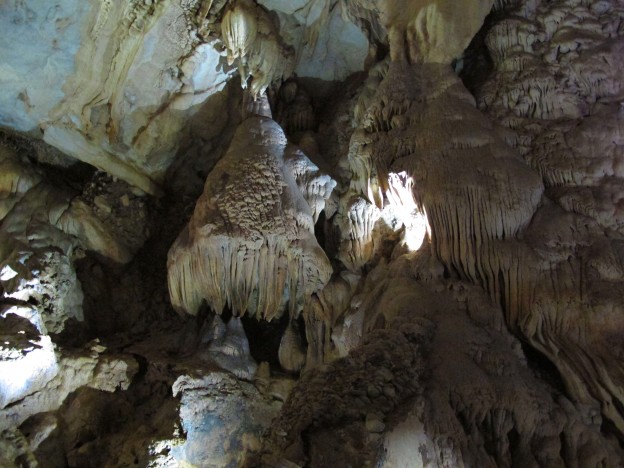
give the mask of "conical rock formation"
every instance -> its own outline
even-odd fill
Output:
[[[169,287],[172,303],[177,310],[195,314],[204,299],[219,314],[227,305],[236,316],[247,313],[258,318],[270,320],[281,315],[288,304],[292,315],[299,313],[310,296],[323,288],[330,278],[332,269],[327,258],[314,237],[313,213],[300,190],[290,167],[283,161],[288,142],[280,126],[269,118],[256,116],[245,120],[238,129],[227,153],[207,178],[204,192],[198,201],[191,221],[172,247],[168,256]]]

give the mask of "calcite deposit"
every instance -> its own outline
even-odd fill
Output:
[[[335,466],[615,467],[624,465],[624,208],[624,3],[620,0],[106,0],[102,2],[9,0],[0,4],[0,466],[103,467],[132,466],[324,467]]]
[[[293,318],[303,309],[310,296],[323,288],[331,276],[331,265],[315,239],[313,212],[297,184],[292,166],[299,170],[300,180],[305,177],[305,167],[297,168],[296,158],[304,159],[301,165],[306,166],[306,156],[300,153],[292,155],[290,165],[286,163],[287,140],[278,125],[268,117],[252,116],[243,122],[235,134],[230,148],[208,177],[189,224],[171,248],[168,258],[169,286],[173,307],[195,315],[204,299],[219,314],[227,306],[235,316],[247,313],[267,321],[279,317],[287,306]],[[316,212],[319,207],[315,199],[314,180],[302,181],[302,185]],[[328,197],[332,189],[320,191],[320,195]]]

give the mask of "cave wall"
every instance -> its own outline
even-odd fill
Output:
[[[624,4],[617,0],[520,0],[424,1],[315,0],[88,2],[5,1],[0,7],[0,78],[0,294],[0,444],[6,466],[179,466],[605,466],[620,466],[624,455],[624,406],[621,334],[624,270],[621,210]]]

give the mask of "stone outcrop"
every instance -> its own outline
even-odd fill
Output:
[[[218,44],[210,38],[201,39],[207,33],[201,6],[173,1],[137,2],[107,1],[93,6],[70,0],[57,3],[52,9],[41,9],[19,2],[9,2],[2,6],[5,34],[26,37],[38,37],[41,31],[49,31],[41,41],[22,41],[18,48],[5,43],[3,65],[9,85],[3,89],[3,100],[12,104],[3,108],[3,119],[19,131],[40,133],[47,142],[76,158],[87,162],[151,193],[157,193],[165,171],[175,153],[176,137],[188,117],[206,98],[222,89],[230,74],[222,62]],[[23,56],[37,57],[35,61],[20,61]]]
[[[11,246],[17,244],[39,249],[52,247],[60,249],[69,256],[78,248],[94,251],[117,262],[127,263],[142,245],[146,237],[142,229],[147,213],[142,191],[138,196],[128,192],[128,184],[117,184],[117,197],[113,198],[100,179],[84,189],[83,193],[77,194],[75,190],[55,186],[25,158],[11,146],[5,145],[0,148],[2,164],[6,171],[3,175],[2,192],[3,212],[1,217],[0,235],[4,240],[5,255],[9,257]],[[114,218],[124,216],[136,219],[138,227],[127,223],[115,223]]]

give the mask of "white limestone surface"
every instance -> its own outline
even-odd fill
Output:
[[[33,130],[63,98],[63,86],[68,77],[76,71],[75,55],[81,45],[81,32],[92,8],[92,3],[76,0],[7,0],[0,3],[0,126],[9,127],[24,132]]]

